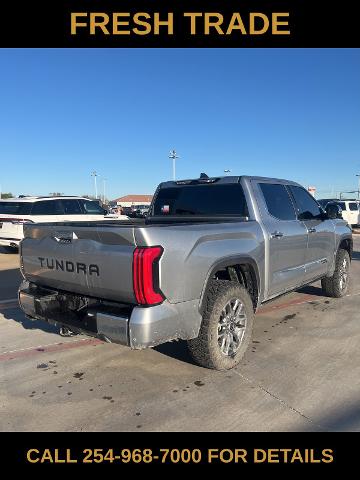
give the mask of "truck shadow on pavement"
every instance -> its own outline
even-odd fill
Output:
[[[352,260],[360,260],[360,252],[356,251],[353,251],[352,256]]]
[[[22,280],[22,276],[20,272],[19,268],[9,268],[11,269],[0,270],[0,298],[4,300],[17,297],[18,288]],[[1,305],[1,299],[0,302]]]
[[[188,351],[187,345],[186,341],[181,340],[177,341],[164,343],[152,349],[156,351],[161,354],[182,362],[189,364],[196,365]]]
[[[59,333],[59,328],[49,324],[47,322],[38,320],[32,320],[26,317],[19,307],[7,307],[6,305],[0,308],[0,314],[7,320],[15,321],[20,324],[24,329],[29,330],[41,330],[47,333]]]
[[[317,296],[324,297],[324,292],[320,286],[319,287],[312,285],[308,285],[306,286],[305,286],[295,290],[295,291],[299,293]],[[280,298],[282,297],[277,297]]]
[[[360,432],[360,403],[358,399],[344,399],[341,406],[330,407],[327,411],[327,413],[322,416],[317,417],[310,415],[312,422],[319,427],[321,431],[342,432]],[[313,431],[312,425],[306,430]]]

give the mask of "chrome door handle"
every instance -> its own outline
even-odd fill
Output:
[[[316,229],[314,228],[309,228],[308,231],[308,233],[315,233],[316,231]]]
[[[271,234],[271,238],[280,238],[284,236],[284,234],[282,232],[276,231],[272,233]]]

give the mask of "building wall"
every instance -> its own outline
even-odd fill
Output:
[[[117,205],[120,206],[120,205],[124,207],[130,207],[136,205],[149,205],[150,207],[150,202],[145,202],[146,201],[142,202],[117,202]]]

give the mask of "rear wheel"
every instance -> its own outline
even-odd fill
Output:
[[[207,295],[201,327],[198,338],[187,341],[189,350],[196,363],[204,367],[220,370],[231,369],[240,362],[251,340],[254,313],[252,301],[247,290],[236,282],[216,280],[212,282]]]
[[[323,278],[321,282],[324,293],[328,296],[338,298],[343,297],[347,292],[349,284],[350,273],[350,258],[349,254],[346,250],[340,249],[337,254],[335,262],[335,269],[334,273],[331,277],[327,277]]]

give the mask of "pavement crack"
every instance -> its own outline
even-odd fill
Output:
[[[274,394],[259,383],[249,378],[237,371],[233,370],[235,374],[236,374],[242,378],[247,382],[254,385],[262,391],[277,401],[283,406],[288,409],[300,416],[306,420],[310,423],[318,427],[324,431],[330,431],[329,429],[318,423],[314,422],[314,420],[304,414],[288,403],[279,397]]]

